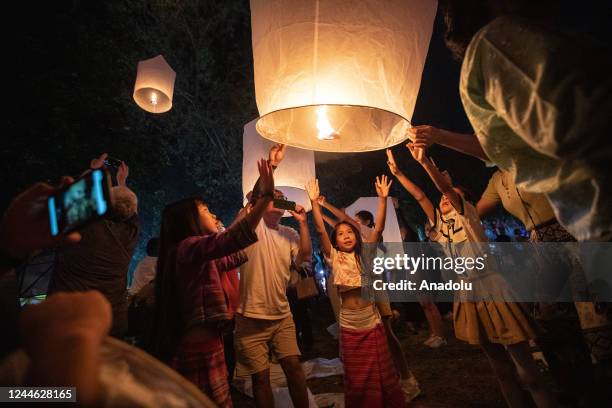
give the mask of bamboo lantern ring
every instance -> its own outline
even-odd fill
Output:
[[[437,7],[436,0],[250,0],[256,100],[260,116],[257,125],[258,132],[270,140],[309,150],[336,152],[356,152],[382,149],[406,140],[419,89]]]
[[[134,90],[133,97],[138,106],[150,113],[163,113],[169,111],[172,106],[173,92],[176,75],[176,73],[168,64],[161,54],[151,59],[141,61],[138,63],[137,74]]]

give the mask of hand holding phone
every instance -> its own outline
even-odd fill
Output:
[[[296,203],[292,201],[287,201],[289,200],[275,198],[274,200],[273,198],[273,204],[275,208],[283,209],[286,210],[291,211],[295,211],[296,209]]]
[[[122,160],[109,156],[108,155],[104,161],[104,163],[105,165],[110,167],[119,168],[123,162]]]
[[[16,259],[25,259],[32,251],[49,248],[57,245],[60,241],[78,242],[81,237],[77,231],[61,237],[51,237],[48,213],[47,201],[50,196],[61,189],[44,183],[37,183],[14,198],[5,212],[0,224],[0,250],[6,255]],[[73,182],[72,178],[64,177],[61,184],[69,184]]]
[[[47,204],[51,236],[57,236],[68,233],[82,227],[88,223],[105,215],[110,209],[110,178],[108,172],[103,169],[95,169],[90,171],[70,185],[60,190],[47,199]]]

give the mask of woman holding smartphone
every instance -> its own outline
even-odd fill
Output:
[[[169,205],[163,210],[160,237],[160,250],[157,269],[156,290],[155,348],[158,356],[195,384],[220,407],[232,407],[222,337],[225,331],[231,331],[234,314],[236,309],[238,280],[236,268],[248,259],[241,250],[257,241],[254,231],[273,196],[274,184],[271,167],[264,159],[258,163],[262,195],[244,217],[223,232],[219,232],[219,222],[203,200],[197,197],[187,198]]]

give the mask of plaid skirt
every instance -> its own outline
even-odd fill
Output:
[[[197,341],[193,340],[183,341],[180,345],[171,363],[172,367],[186,378],[197,386],[220,407],[227,408],[232,407],[232,403],[228,378],[228,373],[225,362],[223,342],[220,338],[206,341]]]
[[[399,376],[392,360],[388,347],[385,332],[382,324],[379,323],[368,329],[353,329],[341,326],[340,332],[344,371],[345,404],[346,408],[363,407],[371,408],[384,407],[406,407],[405,398],[399,382]]]

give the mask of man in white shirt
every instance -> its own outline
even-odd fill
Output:
[[[154,280],[156,275],[156,268],[158,256],[159,244],[159,239],[155,237],[148,241],[146,250],[147,254],[137,265],[133,275],[132,283],[129,289],[129,294],[130,298],[134,298],[143,288]]]
[[[275,208],[271,201],[267,210],[255,231],[259,241],[244,250],[249,260],[240,267],[240,301],[236,316],[235,343],[237,362],[237,375],[251,375],[256,406],[260,407],[273,405],[273,396],[270,383],[269,364],[271,350],[280,363],[286,377],[293,404],[296,408],[308,407],[308,397],[305,379],[299,360],[300,353],[296,338],[295,327],[286,293],[287,285],[297,282],[297,274],[291,271],[291,266],[310,260],[312,250],[306,214],[302,207],[296,205],[296,211],[289,211],[299,225],[299,233],[289,227],[279,224],[285,210]],[[284,156],[284,145],[275,145],[270,152],[270,161],[275,168]],[[274,198],[285,199],[281,191],[275,190]],[[252,202],[257,199],[257,188],[254,189]]]

